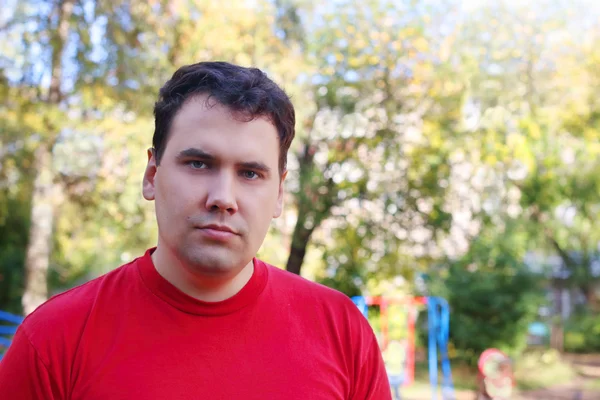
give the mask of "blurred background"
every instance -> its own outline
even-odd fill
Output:
[[[160,87],[181,65],[207,60],[222,60],[261,68],[290,94],[297,110],[297,136],[290,152],[285,213],[274,224],[258,255],[266,261],[354,296],[441,296],[450,303],[450,354],[456,387],[474,388],[474,366],[483,349],[495,346],[513,357],[521,390],[564,384],[600,392],[600,386],[589,371],[600,353],[600,105],[600,5],[594,1],[376,0],[238,0],[0,0],[0,309],[25,316],[43,300],[131,261],[157,242],[153,205],[141,197],[141,180],[154,127],[152,109]],[[426,341],[422,333],[417,339],[418,350]]]

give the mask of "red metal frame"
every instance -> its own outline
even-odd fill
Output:
[[[407,342],[406,365],[406,369],[404,385],[406,386],[412,384],[414,380],[415,350],[415,326],[417,315],[417,307],[427,304],[427,297],[407,297],[397,298],[364,296],[367,306],[379,306],[380,308],[382,341],[381,346],[382,350],[385,350],[388,344],[388,306],[392,304],[395,305],[407,305]]]

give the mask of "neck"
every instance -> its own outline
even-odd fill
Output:
[[[193,268],[186,265],[179,259],[173,255],[166,249],[159,245],[153,253],[151,257],[156,270],[161,276],[178,289],[189,296],[201,301],[210,302],[217,302],[225,300],[237,294],[249,281],[254,271],[254,265],[252,260],[234,275],[220,276],[214,276],[204,275]]]

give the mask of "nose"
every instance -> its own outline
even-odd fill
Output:
[[[235,192],[235,180],[231,173],[224,171],[215,175],[209,184],[208,193],[206,201],[206,207],[208,211],[233,214],[237,212],[238,208]]]

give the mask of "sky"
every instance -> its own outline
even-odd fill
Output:
[[[26,27],[21,26],[11,31],[0,30],[0,68],[5,69],[5,73],[11,81],[16,81],[21,78],[22,66],[24,59],[22,46],[18,39],[24,30],[35,29],[35,23],[31,23]],[[592,25],[600,26],[600,1],[592,0],[528,0],[527,5],[548,5],[547,9],[550,11],[557,8],[570,8],[575,12],[575,17],[571,19],[570,29],[583,29]],[[454,2],[461,5],[463,16],[467,17],[471,13],[490,5],[489,0],[420,0],[418,9],[406,9],[410,13],[414,12],[423,13],[425,9],[430,9],[443,4]],[[36,76],[35,80],[45,87],[49,86],[48,53],[45,45],[38,44],[31,47],[32,55],[29,59],[36,59],[33,70]],[[106,20],[99,18],[92,26],[90,30],[91,40],[94,45],[93,51],[87,56],[94,62],[101,62],[108,54],[102,46],[102,41]],[[14,13],[18,0],[0,0],[0,7],[2,11],[0,15],[0,27],[4,26]],[[66,90],[73,84],[68,78],[74,76],[77,72],[73,63],[69,63],[68,58],[74,54],[75,48],[72,41],[68,48],[68,56],[64,61]],[[29,6],[30,10],[47,15],[50,2],[42,0],[20,1],[20,5],[25,7]],[[336,3],[345,3],[349,0],[332,0],[315,7],[317,14],[331,12]],[[520,7],[525,3],[521,0],[502,0],[505,4],[511,7]],[[85,15],[90,17],[93,0],[84,0]],[[409,4],[410,0],[397,0]],[[44,4],[48,7],[40,7]]]

